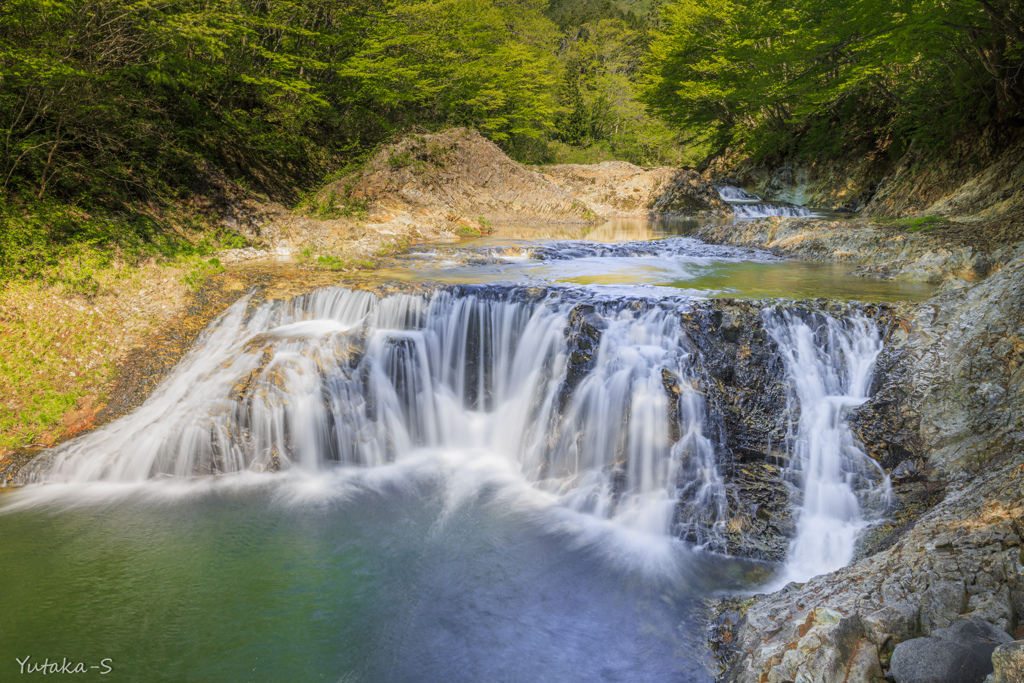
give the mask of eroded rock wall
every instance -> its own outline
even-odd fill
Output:
[[[849,567],[755,599],[724,640],[732,654],[724,679],[741,683],[795,681],[855,683],[875,680],[887,667],[895,645],[969,618],[980,618],[1019,639],[1024,612],[1024,406],[1024,258],[1018,258],[974,287],[944,293],[916,307],[901,319],[880,362],[875,396],[852,419],[868,451],[892,473],[897,493],[934,506],[882,529],[886,538],[872,548],[861,548],[860,559]],[[875,428],[888,423],[884,436]]]
[[[767,218],[728,225],[704,225],[693,234],[709,242],[765,249],[778,255],[799,259],[849,263],[856,274],[887,279],[938,284],[951,279],[975,282],[1017,255],[1019,247],[1005,240],[1021,240],[1024,232],[1009,231],[1002,240],[977,233],[973,224],[951,223],[941,228],[918,232],[909,232],[863,220],[839,220]]]

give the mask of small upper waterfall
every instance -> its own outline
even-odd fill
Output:
[[[814,215],[807,207],[784,204],[766,203],[758,196],[751,194],[740,188],[728,185],[720,185],[715,187],[723,201],[731,204],[735,217],[743,219],[749,219],[776,216],[787,217],[808,217]]]
[[[212,324],[174,371],[135,412],[52,451],[21,471],[21,481],[126,481],[291,467],[314,471],[332,464],[372,466],[394,461],[416,451],[477,449],[503,456],[537,486],[555,494],[569,507],[653,533],[668,533],[671,523],[700,527],[694,536],[707,539],[724,516],[725,494],[711,442],[703,436],[704,400],[693,387],[694,356],[679,317],[679,302],[580,303],[554,295],[540,296],[518,289],[466,291],[437,290],[428,295],[394,294],[382,297],[368,292],[328,288],[293,300],[253,306],[247,298],[234,305]]]
[[[790,547],[785,579],[801,581],[845,566],[852,559],[857,537],[866,525],[864,510],[888,492],[888,479],[878,464],[866,456],[855,439],[848,420],[848,410],[867,401],[876,360],[882,349],[882,341],[876,324],[858,313],[841,322],[829,315],[816,314],[806,319],[789,311],[767,310],[764,315],[766,328],[778,344],[791,384],[790,428],[787,440],[792,460],[790,469],[798,489],[795,499],[798,503],[797,535]],[[793,419],[798,413],[797,426],[793,430]]]
[[[776,216],[787,217],[809,217],[813,215],[811,211],[805,207],[789,205],[762,203],[757,204],[750,204],[734,205],[733,210],[736,217],[746,219]]]
[[[723,200],[730,203],[743,203],[760,202],[763,200],[759,196],[749,193],[741,188],[729,185],[717,185],[715,188]]]

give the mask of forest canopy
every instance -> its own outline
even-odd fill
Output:
[[[661,10],[659,28],[651,43],[643,98],[656,114],[693,140],[703,140],[717,149],[732,146],[756,155],[787,154],[840,154],[882,143],[898,156],[912,138],[937,147],[960,133],[989,125],[1020,125],[1024,91],[1024,5],[1014,0],[756,0],[740,3],[729,0],[669,0]]]
[[[460,126],[475,127],[524,163],[589,162],[621,158],[641,165],[698,163],[703,155],[727,149],[756,157],[843,155],[873,149],[898,157],[912,140],[938,148],[961,133],[987,126],[1020,126],[1024,101],[1024,10],[1018,0],[613,0],[7,0],[0,8],[0,217],[47,203],[131,215],[143,206],[171,205],[193,195],[211,166],[242,184],[289,203],[397,135]],[[47,222],[71,227],[46,239],[79,239],[75,220]]]

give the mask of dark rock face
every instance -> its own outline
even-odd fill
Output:
[[[565,332],[569,354],[568,365],[565,379],[559,391],[559,412],[564,411],[572,394],[584,378],[593,369],[600,340],[600,333],[604,325],[594,306],[587,304],[579,304],[573,308],[569,316],[569,324]]]
[[[891,657],[890,670],[897,683],[981,683],[987,675],[993,672],[992,655],[998,645],[1013,642],[1007,633],[978,618],[969,618],[958,622],[949,627],[935,630],[931,637],[908,640],[896,646]]]
[[[695,362],[702,378],[699,389],[705,396],[708,412],[708,436],[716,442],[720,468],[728,486],[727,553],[774,561],[783,559],[795,526],[783,473],[788,457],[785,448],[787,389],[785,371],[774,341],[764,329],[760,302],[721,300],[709,302],[686,317],[687,332],[701,355]]]

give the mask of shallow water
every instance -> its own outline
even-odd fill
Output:
[[[605,289],[608,293],[675,296],[806,299],[824,297],[843,300],[874,301],[925,300],[934,290],[934,285],[883,280],[854,276],[850,265],[781,259],[761,250],[711,245],[686,236],[699,224],[695,221],[654,221],[619,219],[590,229],[578,226],[499,226],[491,237],[458,241],[454,244],[418,245],[408,254],[392,260],[369,278],[410,282],[435,282],[470,284],[574,285]]]

